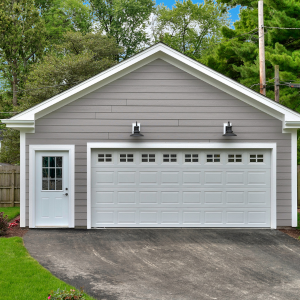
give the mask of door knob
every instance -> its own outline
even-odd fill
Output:
[[[62,195],[68,196],[68,193],[66,193]]]

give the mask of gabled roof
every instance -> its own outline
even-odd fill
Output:
[[[173,49],[162,43],[159,43],[151,47],[116,65],[81,83],[68,90],[53,97],[13,117],[9,119],[0,120],[9,127],[21,130],[34,130],[36,120],[81,97],[151,62],[152,61],[160,58],[171,64],[219,89],[260,110],[282,121],[283,121],[283,129],[294,128],[300,128],[300,114],[256,92],[225,76]]]

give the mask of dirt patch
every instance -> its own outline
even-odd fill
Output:
[[[27,233],[28,229],[24,228],[20,228],[20,224],[17,225],[17,226],[7,230],[6,235],[2,236],[0,236],[0,238],[8,238],[16,236],[21,237],[22,237]],[[15,220],[20,217],[18,215],[17,217],[9,221],[11,222],[8,223],[11,223],[15,221]]]
[[[300,235],[300,230],[299,230],[295,228],[289,228],[287,229],[277,229],[280,231],[300,241],[299,239]]]
[[[289,227],[289,228],[280,229],[278,230],[300,241],[299,236],[300,238],[300,230],[299,230],[296,228]],[[298,207],[297,212],[300,213],[300,209]]]

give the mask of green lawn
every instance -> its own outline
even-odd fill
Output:
[[[5,215],[8,215],[9,220],[13,219],[14,218],[20,214],[20,207],[0,207],[0,212],[4,212]]]
[[[23,244],[23,240],[19,237],[14,237],[10,238],[0,238],[0,299],[11,300],[25,299],[46,300],[50,291],[60,289],[76,289],[73,287],[68,285],[54,276],[30,256]],[[86,299],[90,300],[95,299],[86,295]]]

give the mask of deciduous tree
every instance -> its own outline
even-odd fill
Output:
[[[32,0],[3,0],[0,4],[0,71],[11,86],[12,96],[12,102],[13,106],[16,106],[18,102],[18,87],[23,86],[26,81],[30,64],[34,63],[44,52],[45,42],[45,27],[42,19]]]
[[[153,28],[155,42],[162,41],[171,47],[193,58],[199,58],[204,54],[207,47],[219,41],[221,36],[220,28],[225,25],[229,25],[228,16],[223,4],[217,4],[210,0],[206,1],[202,4],[194,4],[191,0],[183,1],[177,0],[172,9],[170,9],[163,5],[157,7],[157,18]]]
[[[145,45],[149,43],[149,39],[145,30],[150,14],[154,11],[155,0],[91,0],[90,2],[92,7],[95,19],[98,23],[100,29],[107,35],[115,38],[116,41],[119,46],[123,47],[124,51],[117,59],[125,59],[135,54],[145,47]]]
[[[87,79],[116,64],[114,57],[120,53],[121,49],[116,44],[115,40],[100,33],[89,33],[84,35],[79,32],[75,32],[69,31],[63,35],[64,42],[60,45],[56,45],[54,50],[46,55],[42,61],[38,63],[30,74],[26,83],[25,88],[25,92],[22,98],[22,103],[19,109],[21,111],[39,103],[78,84]]]

